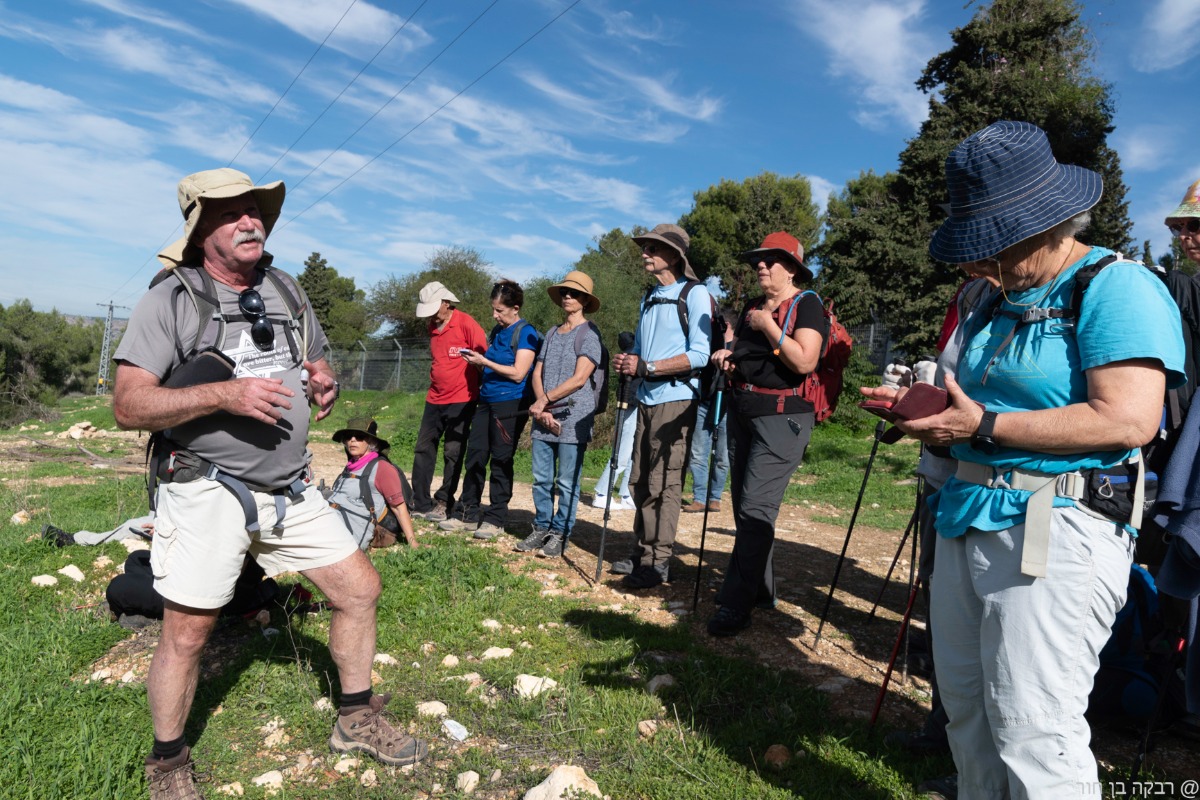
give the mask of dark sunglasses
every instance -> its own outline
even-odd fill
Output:
[[[659,250],[660,246],[656,244],[647,244],[642,246],[642,252],[652,256],[656,254]]]
[[[582,292],[573,289],[563,288],[559,289],[560,298],[567,299],[581,299],[583,296]]]
[[[1200,231],[1200,218],[1190,218],[1185,222],[1179,222],[1166,224],[1168,228],[1173,235],[1177,237],[1181,236],[1185,231],[1190,234],[1194,234]]]
[[[252,340],[260,351],[266,352],[272,350],[274,346],[274,333],[272,323],[267,317],[264,301],[259,293],[253,289],[247,289],[238,296],[238,305],[240,310],[252,323],[250,332]]]

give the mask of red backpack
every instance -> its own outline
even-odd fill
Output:
[[[823,349],[816,369],[807,375],[798,393],[813,406],[817,424],[826,420],[835,412],[843,386],[843,373],[849,361],[853,344],[852,338],[833,312],[833,300],[823,301],[823,312],[826,322],[826,332]],[[821,297],[809,289],[796,296],[785,320],[785,329],[800,298],[807,294],[812,294],[820,301]]]

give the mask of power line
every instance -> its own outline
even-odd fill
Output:
[[[231,167],[237,158],[274,112],[321,50],[357,2],[357,0],[352,0],[337,22],[310,56],[308,60],[257,126],[226,165]]]
[[[460,90],[372,158],[355,170],[297,214],[281,224],[277,224],[274,230],[278,231],[307,212],[381,157],[431,119],[451,103],[469,90],[476,84],[501,65],[582,1],[575,0],[571,4],[519,44],[503,57]]]
[[[423,0],[417,8],[363,66],[354,77],[312,121],[260,177],[257,182],[261,183],[323,117],[354,84],[363,73],[407,26],[420,10],[427,4],[428,0]]]
[[[361,130],[381,113],[418,78],[444,54],[500,1],[494,0],[428,62],[416,73],[390,98],[384,103],[369,117],[365,120],[348,136],[309,171],[290,191],[296,191],[310,177],[331,158],[345,147]]]
[[[351,10],[356,4],[358,0],[351,0],[350,4],[324,38],[267,113],[243,143],[237,152],[226,165],[231,166],[285,98]],[[176,234],[180,229],[181,222],[172,231],[168,236],[134,271],[113,293],[115,295],[127,286],[157,255],[164,248],[174,240]]]

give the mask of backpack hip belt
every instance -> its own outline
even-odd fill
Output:
[[[801,394],[801,387],[796,387],[781,389],[776,389],[756,386],[745,382],[732,382],[733,389],[749,391],[755,393],[777,396],[776,413],[780,414],[784,413],[784,405],[787,397],[795,396],[799,397]]]
[[[168,458],[159,460],[156,478],[163,483],[186,483],[204,478],[218,482],[232,493],[243,510],[246,522],[246,530],[252,534],[260,531],[259,517],[252,492],[273,495],[276,514],[276,526],[284,521],[288,502],[302,502],[307,483],[304,469],[291,481],[282,487],[272,488],[244,481],[230,474],[215,464],[183,448],[172,447]]]
[[[1021,555],[1021,573],[1033,577],[1045,577],[1048,559],[1050,521],[1054,498],[1059,497],[1071,499],[1089,515],[1121,524],[1126,522],[1090,509],[1085,502],[1089,497],[1089,480],[1093,473],[1102,472],[1098,469],[1054,474],[1016,468],[1004,471],[990,465],[959,460],[955,476],[958,480],[990,488],[1008,489],[1031,492],[1026,511],[1024,542]],[[1127,523],[1136,529],[1141,527],[1145,484],[1139,456],[1130,459],[1137,474],[1131,511]]]

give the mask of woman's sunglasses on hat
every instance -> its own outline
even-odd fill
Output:
[[[274,346],[274,333],[272,324],[267,316],[264,302],[260,294],[255,289],[247,289],[239,294],[238,301],[239,308],[244,315],[252,321],[250,332],[252,340],[260,351],[266,352],[272,350]]]
[[[1200,229],[1200,218],[1193,217],[1181,222],[1168,223],[1167,226],[1171,233],[1176,237],[1182,236],[1185,232],[1189,234],[1196,234]]]

